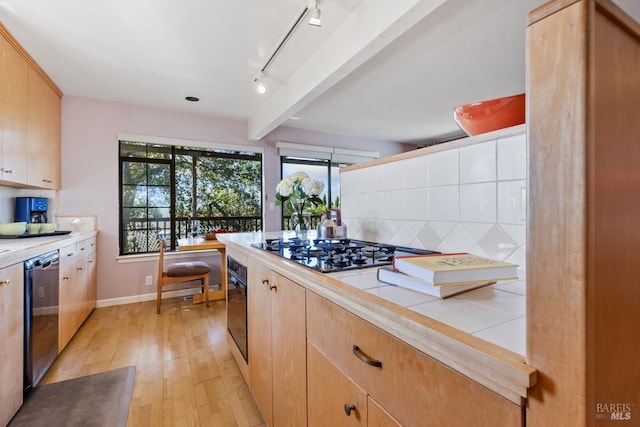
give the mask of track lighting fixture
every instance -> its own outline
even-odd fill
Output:
[[[321,20],[320,18],[321,12],[319,8],[318,3],[316,0],[310,0],[307,8],[310,12],[311,17],[310,18],[308,22],[309,25],[320,27],[321,25]]]
[[[306,7],[304,9],[300,14],[295,22],[278,45],[265,64],[260,70],[258,74],[254,79],[257,91],[260,95],[264,95],[266,93],[267,89],[263,81],[264,73],[279,52],[289,39],[299,24],[309,12],[310,16],[309,25],[320,27],[321,25],[320,17],[321,13],[318,0],[309,0]]]

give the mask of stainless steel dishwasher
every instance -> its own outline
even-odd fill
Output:
[[[24,262],[25,280],[25,292],[24,363],[24,390],[27,394],[37,384],[58,355],[59,275],[59,258],[58,251],[52,251]]]

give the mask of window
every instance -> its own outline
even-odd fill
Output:
[[[235,231],[257,231],[262,229],[262,155],[256,152],[221,149],[208,149],[120,140],[120,255],[127,255],[159,251],[159,236],[166,236],[169,247],[174,250],[178,238],[205,233],[213,229],[223,228]]]
[[[329,207],[334,208],[340,208],[340,176],[339,172],[340,168],[349,165],[345,163],[336,163],[329,160],[315,159],[306,159],[294,157],[281,156],[281,168],[282,172],[281,177],[284,177],[298,171],[304,171],[311,177],[319,180],[325,183],[324,191],[319,196],[324,205],[316,207],[308,207],[307,210],[311,215],[311,227],[314,228],[318,225],[321,215],[325,213]],[[286,204],[283,206],[282,225],[282,229],[287,230],[292,229],[291,220],[291,207]]]

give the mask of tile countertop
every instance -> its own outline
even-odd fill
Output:
[[[526,389],[534,385],[537,379],[537,371],[525,363],[526,305],[525,280],[501,281],[491,285],[447,298],[443,300],[423,293],[378,282],[376,277],[377,269],[371,268],[324,274],[272,254],[250,246],[267,238],[292,237],[288,232],[259,233],[232,233],[221,236],[220,240],[228,244],[236,244],[241,249],[260,259],[275,271],[286,276],[388,332],[456,370],[515,402],[521,397],[526,397]]]
[[[444,299],[439,298],[409,289],[379,282],[376,277],[377,268],[328,273],[328,275],[357,288],[429,317],[517,353],[524,357],[526,352],[526,297],[524,280],[500,281],[495,284],[469,291]],[[524,277],[523,271],[518,277]]]
[[[9,239],[0,239],[0,269],[23,261],[49,251],[56,250],[60,248],[97,235],[97,231],[76,231],[69,234],[50,236]]]

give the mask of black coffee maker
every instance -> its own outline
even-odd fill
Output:
[[[48,219],[47,217],[48,203],[48,199],[41,197],[17,197],[15,201],[15,222],[40,223],[47,223]]]

